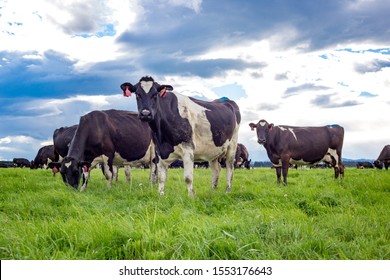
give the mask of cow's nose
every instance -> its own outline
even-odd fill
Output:
[[[146,109],[143,109],[140,114],[141,114],[142,117],[147,117],[151,115],[151,114],[150,110]]]
[[[258,143],[262,145],[266,143],[266,139],[258,139]]]

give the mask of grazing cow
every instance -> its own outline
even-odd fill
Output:
[[[47,168],[49,164],[49,163],[55,161],[54,150],[54,145],[46,145],[48,146],[44,146],[39,149],[35,158],[31,163],[30,167],[31,169],[44,168],[42,167]]]
[[[382,150],[378,158],[374,162],[375,167],[379,169],[382,169],[384,164],[385,169],[388,170],[388,168],[390,165],[390,145],[386,145]]]
[[[81,174],[84,173],[85,177],[81,190],[86,188],[88,180],[89,170],[94,167],[99,163],[104,163],[105,168],[104,173],[108,181],[108,186],[111,186],[113,171],[113,165],[127,165],[132,166],[140,163],[145,164],[151,164],[154,154],[154,146],[152,143],[151,132],[147,124],[140,121],[137,116],[137,113],[115,110],[109,110],[105,111],[93,111],[81,117],[78,127],[73,138],[67,156],[62,160],[60,171],[64,181],[66,183],[78,190]],[[155,180],[153,177],[155,170],[151,168],[151,180]]]
[[[312,127],[276,126],[264,120],[260,120],[257,124],[251,123],[249,125],[252,130],[256,129],[258,139],[258,143],[264,146],[267,152],[268,157],[276,168],[277,180],[279,184],[281,180],[281,173],[282,171],[284,184],[287,184],[287,176],[290,163],[297,164],[305,164],[310,165],[322,161],[330,163],[333,167],[335,172],[335,178],[344,176],[344,167],[341,156],[344,134],[344,128],[338,125],[332,125],[320,127]]]
[[[14,158],[13,161],[14,166],[17,167],[30,167],[30,161],[24,158]]]
[[[356,166],[358,169],[373,168],[374,168],[374,165],[370,162],[357,162]]]
[[[235,168],[241,168],[243,165],[246,169],[250,169],[250,164],[251,160],[249,160],[249,154],[247,149],[243,144],[239,143],[238,142],[235,158]]]
[[[194,197],[193,182],[194,161],[208,161],[212,172],[212,187],[216,189],[220,172],[218,159],[226,156],[227,168],[226,177],[227,183],[226,192],[230,192],[233,174],[233,167],[236,148],[238,131],[241,117],[237,104],[225,97],[211,102],[203,101],[172,92],[173,88],[169,85],[160,85],[154,81],[152,77],[147,76],[140,79],[138,84],[124,83],[120,86],[125,96],[129,96],[134,92],[137,98],[137,105],[140,119],[148,123],[153,132],[153,140],[156,146],[156,151],[158,158],[159,193],[163,196],[168,165],[176,159],[182,159],[184,166],[184,179],[187,185],[189,195]]]

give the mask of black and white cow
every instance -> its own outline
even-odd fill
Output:
[[[335,172],[335,178],[344,176],[344,166],[341,158],[344,135],[344,128],[338,125],[332,125],[320,127],[301,127],[281,125],[277,126],[270,124],[265,120],[260,120],[257,124],[251,123],[249,125],[253,131],[255,128],[257,132],[258,143],[264,146],[267,152],[268,157],[276,168],[277,178],[279,184],[281,180],[281,173],[282,171],[284,184],[287,184],[287,176],[290,163],[311,165],[318,162],[322,161],[330,163],[333,167]]]
[[[384,164],[385,169],[388,170],[388,168],[390,165],[390,145],[385,145],[377,159],[374,162],[375,167],[379,169],[382,169]]]
[[[85,189],[87,185],[90,168],[94,167],[99,163],[103,163],[105,167],[104,173],[108,181],[110,187],[113,175],[113,166],[125,165],[134,166],[141,163],[151,165],[151,180],[155,181],[154,176],[155,170],[152,160],[155,155],[154,148],[152,141],[150,127],[138,119],[137,113],[117,110],[107,110],[105,111],[93,111],[81,117],[78,127],[73,138],[67,155],[62,162],[60,170],[64,182],[77,189],[83,172],[85,177],[81,190]]]
[[[374,165],[370,162],[364,161],[366,162],[357,162],[356,165],[357,168],[360,169],[374,168]]]
[[[227,167],[226,177],[227,183],[226,192],[230,192],[233,174],[233,167],[237,143],[238,132],[241,116],[237,104],[226,98],[215,100],[211,102],[203,101],[172,92],[173,87],[169,85],[160,85],[154,81],[152,77],[147,76],[140,79],[138,84],[124,83],[120,86],[125,96],[130,96],[132,92],[136,95],[139,118],[143,121],[148,123],[153,132],[153,140],[156,146],[156,151],[158,158],[159,192],[163,195],[168,165],[176,159],[182,159],[184,166],[184,179],[187,185],[189,196],[195,195],[193,188],[193,177],[194,161],[208,161],[212,172],[212,187],[216,189],[220,172],[220,167],[218,161],[219,157],[226,157]]]
[[[22,167],[20,168],[26,167],[30,167],[30,161],[25,158],[13,158],[13,163],[15,167]]]
[[[249,160],[249,153],[247,149],[244,144],[240,143],[238,143],[235,158],[235,168],[239,168],[244,167],[247,169],[250,169],[250,164],[251,160]]]
[[[30,168],[32,169],[43,168],[47,168],[50,162],[51,162],[55,161],[54,150],[54,145],[48,145],[44,146],[39,149],[35,158],[31,163]]]

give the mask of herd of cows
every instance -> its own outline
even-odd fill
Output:
[[[135,94],[138,112],[115,110],[93,111],[81,117],[79,123],[74,126],[57,128],[53,134],[53,145],[44,146],[38,152],[34,160],[30,162],[25,159],[14,159],[13,165],[35,168],[46,166],[52,168],[53,173],[60,172],[64,183],[78,189],[82,177],[81,191],[86,188],[91,169],[100,165],[109,185],[117,177],[118,167],[124,166],[127,180],[130,180],[130,168],[138,166],[149,167],[151,183],[157,183],[160,194],[163,196],[168,167],[183,166],[184,178],[190,196],[194,196],[193,181],[194,166],[206,166],[211,168],[213,189],[217,187],[221,166],[226,167],[226,192],[231,192],[234,169],[243,166],[249,169],[250,163],[248,152],[244,145],[238,142],[238,132],[241,122],[241,114],[237,104],[227,98],[222,98],[209,102],[175,93],[171,85],[161,85],[154,81],[152,77],[146,76],[134,85],[128,82],[121,85],[124,96],[128,97]],[[344,128],[338,125],[331,125],[320,127],[303,127],[276,125],[261,119],[258,123],[249,123],[250,130],[256,130],[258,143],[264,146],[269,158],[276,170],[277,181],[287,184],[288,170],[291,164],[313,165],[323,161],[333,167],[335,178],[344,177],[344,165],[342,161],[342,151],[344,135]],[[390,145],[386,145],[373,165],[378,168],[387,168],[390,164]],[[371,167],[361,164],[363,168]]]

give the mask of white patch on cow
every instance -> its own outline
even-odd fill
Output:
[[[282,166],[282,162],[279,158],[279,162],[276,164],[273,163],[272,165],[275,167],[281,167]]]
[[[72,161],[65,163],[65,167],[68,168],[72,165]]]
[[[292,128],[288,128],[288,129],[293,135],[296,141],[298,141],[295,133]]]
[[[178,105],[179,113],[182,118],[187,118],[191,126],[193,132],[192,139],[194,146],[194,161],[209,161],[221,156],[225,154],[228,147],[236,139],[227,140],[222,146],[218,147],[214,145],[211,129],[211,126],[206,116],[206,112],[208,109],[199,105],[191,100],[186,96],[175,93],[177,97],[178,101]],[[183,147],[175,147],[173,154],[180,155],[180,156],[174,158],[181,158],[182,154]],[[239,125],[235,128],[238,130]]]
[[[261,121],[259,122],[260,126],[265,126],[267,123],[265,121]]]
[[[280,130],[285,131],[287,130],[287,128],[280,126],[276,126],[280,128]]]
[[[140,82],[141,88],[146,92],[144,93],[149,93],[149,92],[153,85],[154,84],[153,81],[142,81]]]
[[[336,163],[335,166],[335,167],[339,167],[338,162],[339,164],[339,160],[340,160],[336,150],[329,148],[326,155],[324,156],[323,161],[332,163],[332,157],[334,158]]]

